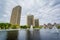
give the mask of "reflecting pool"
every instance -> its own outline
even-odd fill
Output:
[[[33,31],[28,29],[24,29],[16,30],[7,30],[9,31],[5,30],[0,31],[0,40],[60,40],[60,29],[53,29],[55,28],[51,29],[47,29],[41,28],[43,29],[33,29]]]

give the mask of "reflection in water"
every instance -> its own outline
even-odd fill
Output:
[[[32,32],[34,31],[29,32],[31,31],[27,30],[27,40],[33,40],[33,33]]]
[[[26,29],[22,29],[20,30],[15,30],[5,31],[7,30],[3,31],[0,31],[0,40],[60,40],[60,32],[58,32],[54,31],[55,29],[54,30],[50,29],[43,29],[39,30],[37,29],[33,29],[33,31],[31,30]],[[60,29],[58,30],[60,31]]]
[[[7,34],[7,40],[17,40],[18,34],[18,30],[11,30],[13,31],[8,31]]]
[[[26,40],[27,31],[24,29],[20,30],[19,29],[18,40]]]
[[[40,40],[40,35],[39,30],[35,29],[36,30],[30,31],[28,29],[27,34],[27,40]]]
[[[35,29],[33,32],[33,40],[40,40],[40,33],[38,29]]]

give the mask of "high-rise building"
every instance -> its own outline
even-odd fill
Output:
[[[34,21],[34,16],[32,15],[28,15],[27,18],[27,25],[30,26],[32,25],[33,27]]]
[[[39,27],[39,19],[35,19],[34,22],[34,26]]]
[[[21,13],[21,6],[17,6],[13,8],[10,21],[11,24],[16,24],[20,25]]]

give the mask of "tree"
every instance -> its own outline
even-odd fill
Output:
[[[60,29],[60,25],[56,27],[58,28],[59,29]]]

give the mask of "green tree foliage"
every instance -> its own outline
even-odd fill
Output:
[[[10,29],[8,28],[12,25],[11,24],[7,23],[0,23],[0,28],[3,29]]]
[[[14,29],[18,29],[19,27],[19,25],[17,24],[14,25],[13,24],[11,28]]]
[[[60,29],[60,25],[56,27],[58,28],[59,29]]]
[[[37,28],[41,29],[43,27],[41,26],[35,26],[32,28]]]
[[[26,29],[27,27],[25,24],[24,26],[20,26],[20,28],[22,28]]]
[[[26,25],[21,26],[17,24],[14,25],[9,23],[0,23],[0,29],[17,29],[19,28],[26,29],[31,27]],[[40,28],[41,30],[42,26],[37,27],[36,25],[36,27],[34,26],[33,28]],[[57,27],[60,28],[60,26]]]

